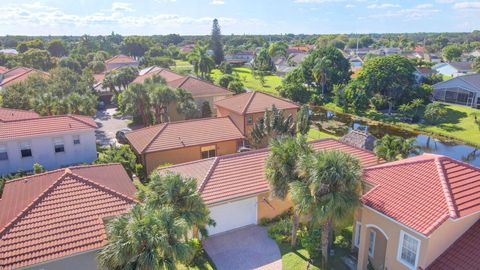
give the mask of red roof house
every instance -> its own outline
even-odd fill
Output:
[[[136,67],[139,65],[139,62],[133,58],[132,57],[121,54],[120,55],[116,55],[109,59],[105,60],[105,62],[106,70],[109,71],[116,68],[123,67],[131,66]]]
[[[135,187],[126,172],[120,164],[108,164],[106,165],[84,166],[67,168],[7,181],[0,202],[0,265],[0,269],[15,269],[42,264],[42,269],[61,269],[61,266],[73,269],[96,269],[95,252],[106,244],[104,219],[124,213],[135,203]],[[75,256],[81,256],[89,259],[77,261]]]
[[[29,77],[33,75],[36,75],[44,77],[48,77],[50,75],[46,72],[42,71],[36,69],[23,67],[17,67],[12,69],[11,69],[4,73],[3,75],[3,79],[0,80],[0,87],[5,87],[25,80]]]
[[[19,120],[35,118],[39,118],[40,116],[38,113],[31,111],[22,110],[6,108],[1,108],[0,106],[0,122],[10,121],[15,120]]]

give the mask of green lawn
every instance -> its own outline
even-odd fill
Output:
[[[171,69],[176,72],[181,73],[189,73],[193,71],[193,64],[192,66],[189,62],[181,60],[175,60],[175,66],[172,66]]]
[[[254,90],[269,93],[274,95],[278,95],[278,92],[276,91],[276,87],[281,86],[282,78],[276,75],[271,75],[265,76],[265,85],[262,86],[259,80],[252,75],[251,69],[244,67],[233,68],[234,73],[238,74],[245,87]],[[214,69],[211,74],[214,81],[223,74],[219,69]]]
[[[458,105],[444,104],[448,112],[446,120],[439,124],[433,125],[425,123],[423,124],[411,124],[398,121],[398,119],[383,114],[375,111],[370,111],[363,115],[361,115],[369,119],[384,122],[395,125],[408,130],[430,134],[436,134],[440,136],[460,141],[462,141],[475,146],[480,146],[480,110],[469,107]],[[334,104],[330,103],[323,106],[327,109],[342,112],[342,109]],[[475,121],[475,112],[478,116],[477,124]]]
[[[307,140],[309,141],[322,139],[327,138],[333,138],[338,139],[338,137],[334,135],[318,130],[315,126],[312,126],[307,135]]]
[[[288,270],[302,270],[307,269],[314,270],[318,270],[322,269],[318,260],[314,260],[312,264],[307,268],[310,259],[310,255],[308,254],[307,250],[303,249],[292,250],[292,249],[288,243],[278,243],[279,247],[282,257],[282,263],[283,269]],[[327,268],[324,270],[349,270],[340,259],[347,254],[347,251],[343,249],[335,249],[335,255],[329,258],[329,262]]]

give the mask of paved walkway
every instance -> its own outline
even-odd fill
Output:
[[[257,226],[250,226],[239,229],[229,232],[209,237],[203,241],[204,248],[216,266],[220,270],[227,269],[244,270],[251,269],[274,270],[282,270],[282,264],[280,251],[274,240],[268,237],[267,230],[265,227]]]

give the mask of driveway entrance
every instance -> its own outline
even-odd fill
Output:
[[[249,269],[276,270],[281,270],[282,266],[280,250],[274,240],[268,237],[267,228],[253,225],[241,228],[209,237],[203,241],[203,246],[215,265],[219,270],[228,269],[245,270]]]

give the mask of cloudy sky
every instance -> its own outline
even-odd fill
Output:
[[[113,31],[125,35],[139,34],[143,35],[177,33],[182,34],[209,34],[212,18],[218,18],[224,34],[313,33],[429,32],[458,31],[471,31],[480,28],[480,1],[432,0],[419,1],[405,0],[392,0],[388,1],[378,0],[120,0],[116,1],[100,0],[45,0],[41,1],[11,0],[1,0],[0,9],[0,35],[12,34],[31,35],[56,35],[107,34]]]

